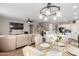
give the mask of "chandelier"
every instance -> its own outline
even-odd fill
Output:
[[[59,10],[60,12],[60,6],[53,5],[50,3],[48,3],[47,6],[43,7],[40,11],[40,14],[44,16],[49,16],[56,15]]]

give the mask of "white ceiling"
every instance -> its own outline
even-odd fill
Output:
[[[39,19],[39,17],[38,17],[41,9],[48,4],[44,3],[0,3],[0,15],[4,15],[5,16],[17,18],[21,20],[25,20],[25,18],[30,18],[36,21],[40,22],[44,22],[44,19]],[[62,13],[64,17],[63,18],[59,17],[58,16],[57,20],[53,20],[53,16],[49,17],[48,20],[48,21],[53,22],[61,22],[65,21],[74,20],[74,16],[75,18],[74,13],[75,12],[77,12],[78,14],[77,16],[79,16],[79,9],[79,4],[77,3],[66,3],[60,4],[54,3],[55,5],[59,5],[61,9],[61,13]],[[75,4],[78,8],[77,9],[73,9],[73,6],[75,6]],[[66,20],[64,20],[65,17]]]

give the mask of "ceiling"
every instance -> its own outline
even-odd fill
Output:
[[[41,9],[48,4],[44,3],[0,3],[0,15],[3,15],[4,16],[18,18],[20,20],[27,20],[27,18],[31,18],[32,20],[40,22],[44,22],[44,19],[39,19],[39,17],[38,17]],[[78,13],[77,16],[78,18],[79,14],[79,5],[78,3],[61,3],[63,4],[59,3],[54,3],[55,5],[59,5],[61,9],[61,14],[62,12],[63,17],[57,17],[57,20],[53,20],[53,17],[55,16],[48,17],[48,22],[64,22],[68,21],[75,20],[74,16],[75,18],[74,12],[77,12]],[[78,8],[74,9],[73,10],[73,6],[77,6]]]

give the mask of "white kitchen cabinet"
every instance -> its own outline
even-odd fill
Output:
[[[17,48],[25,45],[28,45],[28,35],[23,34],[21,35],[16,35],[16,40],[17,38],[16,45]]]
[[[28,40],[28,45],[32,45],[30,44],[34,43],[34,35],[32,34],[28,34],[29,42]]]
[[[27,45],[32,45],[30,44],[34,43],[34,38],[33,34],[22,34],[20,35],[16,35],[17,39],[16,37],[17,42],[16,40],[16,46],[17,48],[20,47]]]

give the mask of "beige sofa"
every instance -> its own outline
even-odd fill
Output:
[[[32,34],[23,34],[19,35],[0,35],[0,51],[6,51],[13,50],[20,47],[27,45],[32,45],[30,44],[34,43],[34,35]]]
[[[16,49],[16,36],[14,35],[0,35],[0,51],[7,51]]]

